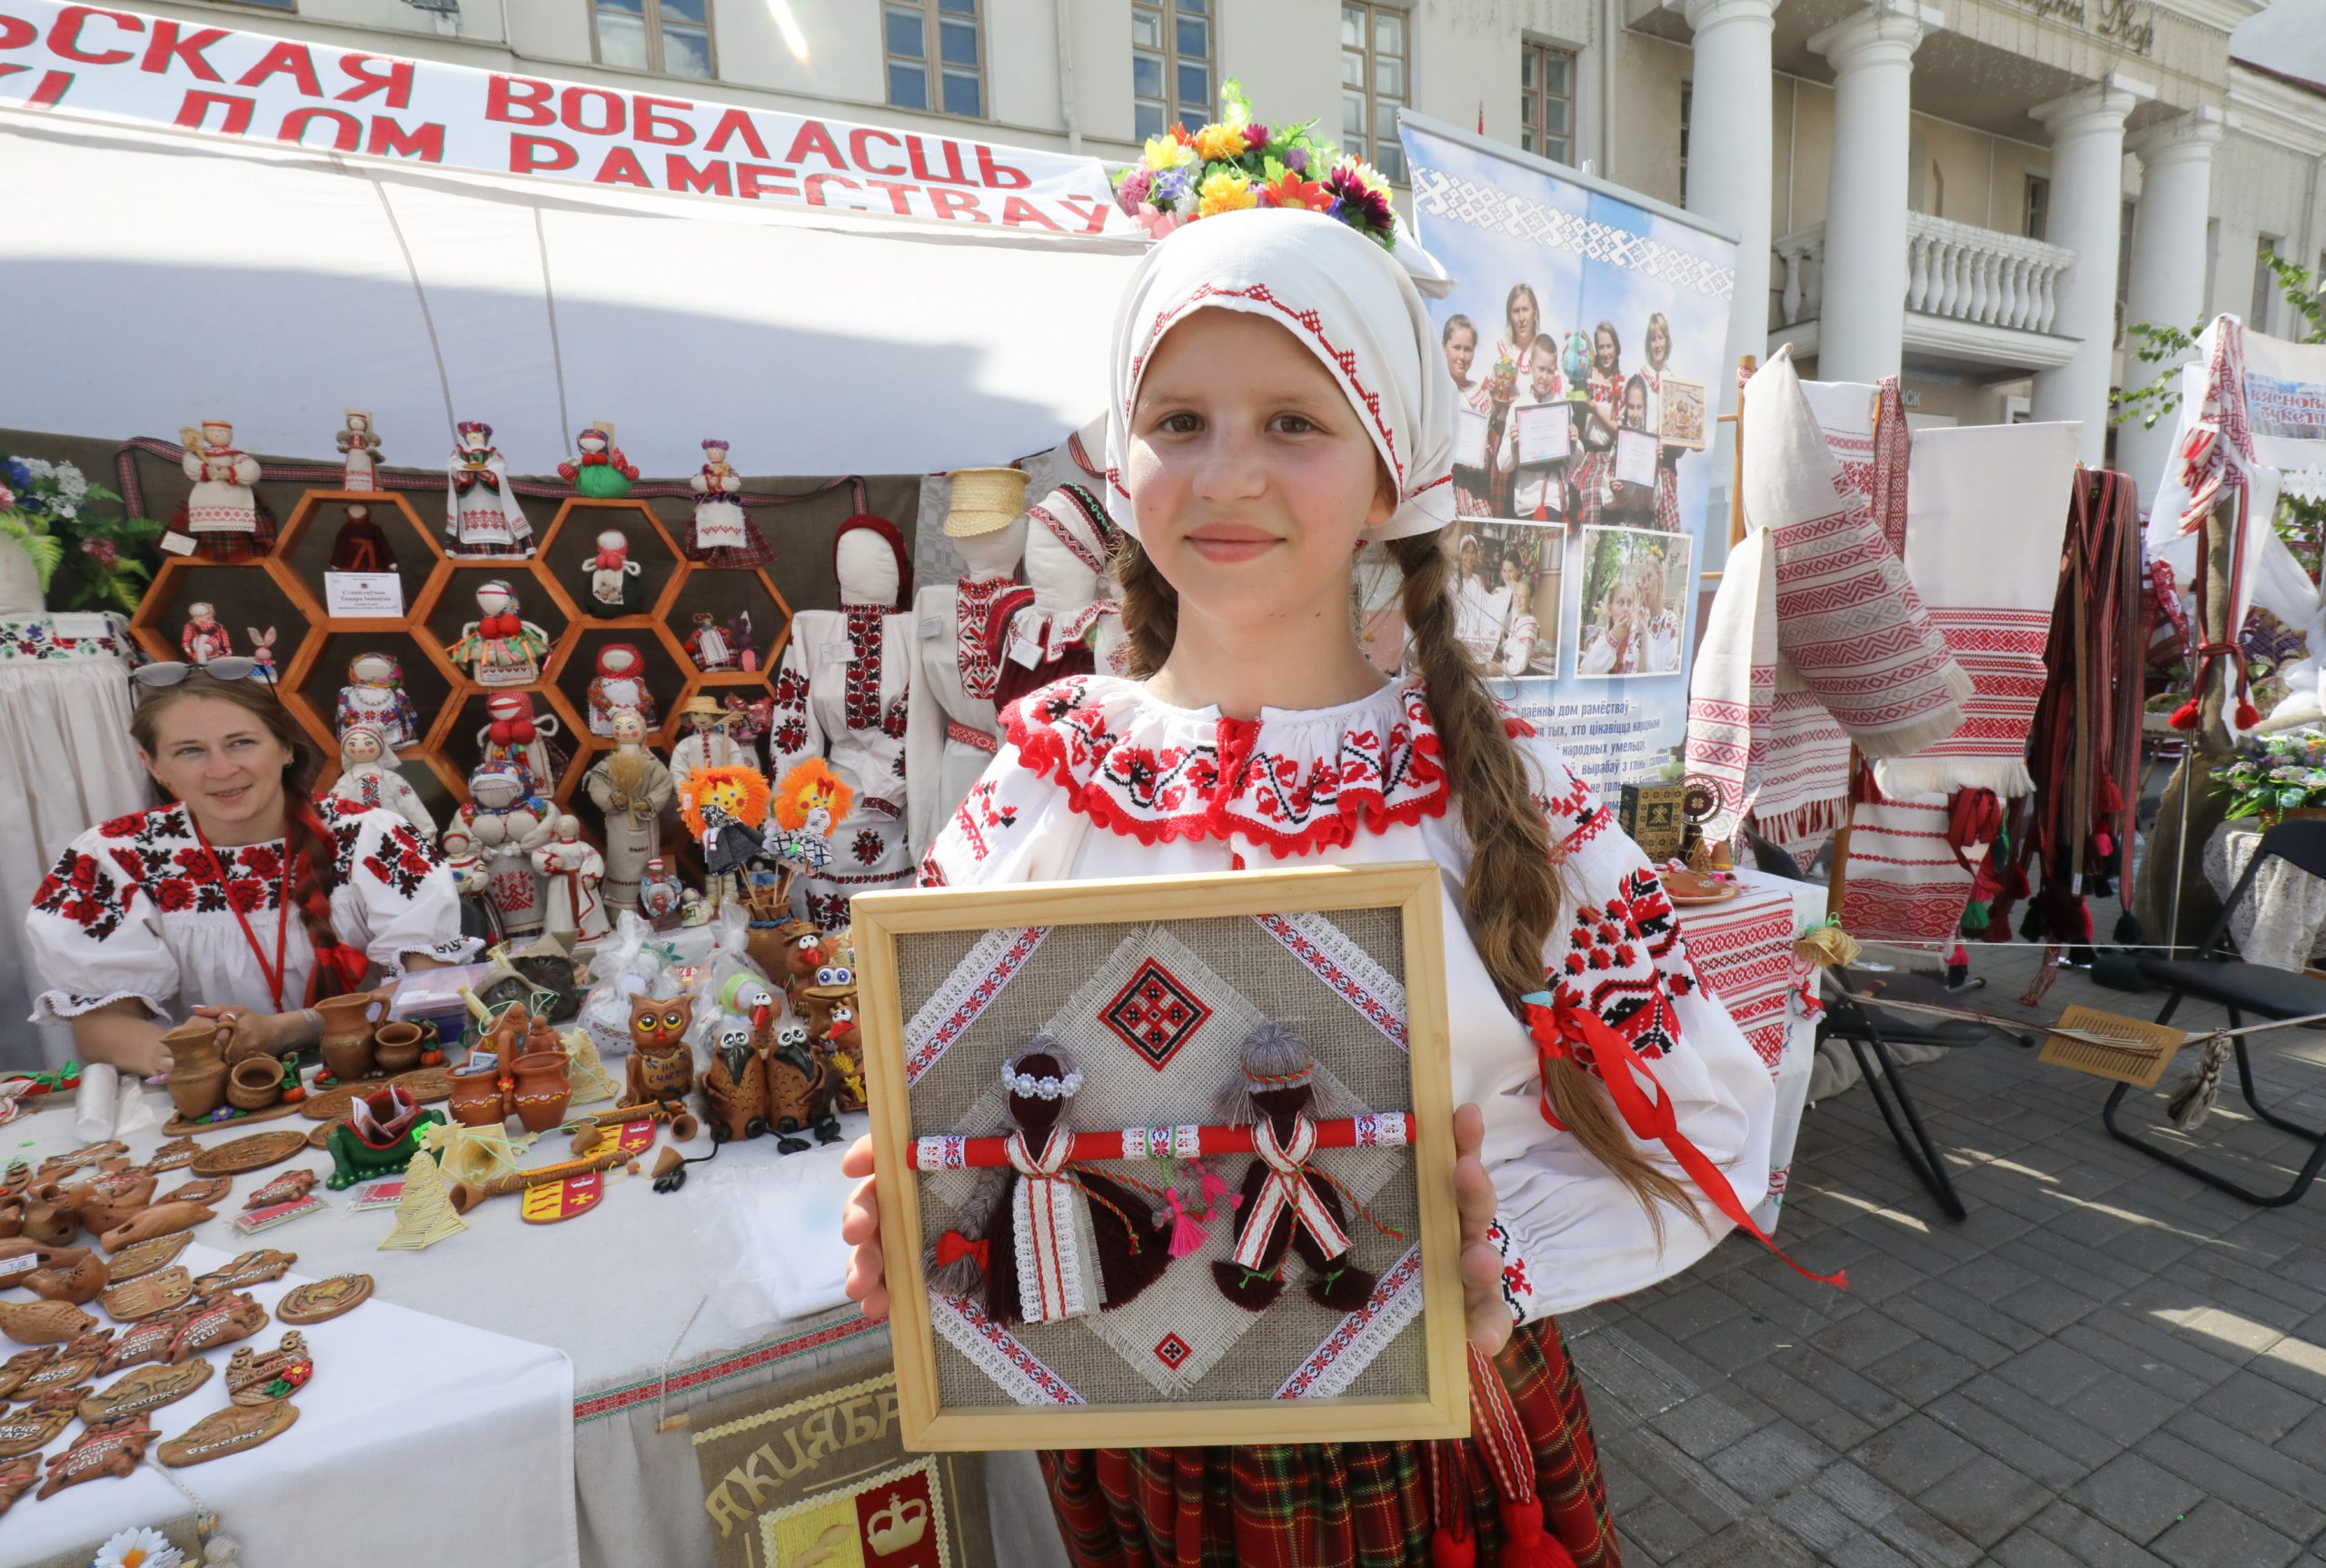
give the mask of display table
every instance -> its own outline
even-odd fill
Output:
[[[2257,873],[2254,885],[2232,913],[2231,931],[2245,960],[2297,972],[2326,958],[2326,879],[2317,878],[2281,858],[2274,858]],[[2203,847],[2202,868],[2210,885],[2224,900],[2252,860],[2264,831],[2258,819],[2243,819],[2220,823]]]

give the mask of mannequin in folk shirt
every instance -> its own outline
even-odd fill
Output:
[[[909,805],[910,851],[918,858],[959,804],[998,750],[998,718],[994,697],[1001,670],[999,655],[1010,615],[1032,602],[1033,590],[1014,580],[1029,533],[1027,514],[970,514],[954,511],[943,525],[965,562],[959,581],[923,587],[914,599],[915,660],[907,731],[907,770],[912,783]]]
[[[1033,599],[1009,616],[1006,630],[995,650],[999,671],[993,696],[998,710],[1049,682],[1077,674],[1124,672],[1118,667],[1123,644],[1118,603],[1106,577],[1116,531],[1095,491],[1079,484],[1065,484],[1029,508],[1023,575]]]
[[[425,839],[433,843],[437,827],[413,787],[395,771],[401,760],[383,732],[373,725],[360,722],[343,730],[340,737],[341,774],[329,792],[334,797],[368,807],[383,807],[400,815]]]
[[[532,534],[509,481],[505,461],[493,444],[490,424],[463,421],[457,425],[459,444],[448,462],[447,553],[458,556],[531,557],[534,547]]]

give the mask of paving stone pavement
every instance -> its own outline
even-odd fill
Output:
[[[1697,1268],[1651,1290],[1561,1320],[1585,1384],[1627,1563],[1691,1568],[2004,1564],[2004,1568],[2326,1568],[2326,1180],[2291,1208],[2251,1208],[2109,1138],[2099,1118],[2107,1083],[2036,1062],[2034,1052],[1999,1039],[1903,1071],[1970,1214],[1950,1224],[1907,1167],[1863,1087],[1819,1103],[1804,1119],[1778,1239],[1806,1268],[1849,1270],[1847,1292],[1805,1282],[1747,1238],[1729,1237]],[[2267,1190],[2284,1186],[2308,1147],[2251,1116],[2231,1072],[2216,1113],[2193,1136],[2167,1139]],[[2041,1023],[2076,1001],[2147,1019],[2162,997],[2111,993],[2063,970],[2039,1007],[2017,1006],[2040,961],[2034,949],[1979,949],[1973,969],[1989,982],[1964,1005]],[[2265,1103],[2326,1126],[2326,1033],[2286,1031],[2255,1041],[2251,1053]],[[2193,1053],[2184,1053],[2158,1091],[2128,1103],[2134,1125],[2150,1127]],[[2192,1003],[2175,1020],[2194,1028],[2226,1021]]]

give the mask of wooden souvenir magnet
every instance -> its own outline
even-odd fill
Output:
[[[285,1432],[298,1418],[298,1407],[286,1399],[258,1407],[228,1405],[201,1419],[177,1437],[161,1444],[156,1453],[162,1464],[176,1469],[190,1466],[253,1448]]]
[[[0,1516],[4,1516],[17,1498],[38,1480],[40,1473],[40,1462],[36,1455],[28,1455],[0,1464]]]
[[[294,1286],[279,1300],[275,1315],[285,1325],[310,1325],[338,1317],[370,1298],[375,1286],[373,1277],[364,1274],[343,1274]]]
[[[123,1376],[104,1389],[82,1399],[77,1407],[81,1418],[91,1425],[128,1414],[150,1411],[176,1402],[204,1386],[215,1368],[205,1359],[194,1359],[177,1366],[149,1365]]]
[[[252,1134],[200,1152],[189,1166],[195,1176],[215,1176],[244,1174],[287,1159],[307,1148],[305,1134],[286,1130]]]
[[[54,1357],[31,1371],[15,1393],[16,1399],[30,1401],[59,1387],[80,1384],[97,1374],[104,1355],[109,1351],[114,1330],[105,1328],[81,1336],[55,1352]]]
[[[297,1259],[297,1255],[269,1249],[256,1249],[241,1254],[227,1265],[196,1278],[194,1283],[194,1292],[208,1300],[224,1292],[244,1289],[253,1285],[278,1279]]]
[[[109,1375],[131,1366],[166,1361],[171,1347],[189,1316],[196,1310],[191,1305],[177,1311],[132,1325],[123,1331],[117,1342],[111,1347],[97,1369],[100,1375]]]
[[[0,1304],[0,1334],[20,1345],[35,1345],[66,1343],[97,1325],[97,1319],[67,1302],[41,1301],[28,1304]]]
[[[157,1176],[188,1166],[201,1151],[201,1146],[190,1135],[172,1140],[159,1146],[144,1164],[145,1171]]]
[[[100,1235],[100,1243],[110,1255],[140,1242],[192,1229],[215,1216],[214,1210],[204,1205],[180,1202],[155,1205],[144,1210],[134,1219]]]
[[[11,1398],[32,1374],[57,1358],[59,1352],[55,1346],[17,1352],[0,1364],[0,1404]]]
[[[191,1231],[183,1230],[165,1236],[153,1238],[123,1249],[109,1259],[112,1284],[117,1285],[141,1276],[170,1264],[192,1241]]]
[[[75,1418],[79,1399],[90,1393],[86,1387],[51,1390],[31,1404],[0,1417],[0,1458],[15,1458],[32,1454],[45,1446]]]
[[[187,1181],[162,1195],[159,1202],[187,1202],[202,1205],[214,1205],[230,1194],[232,1184],[231,1177],[211,1177]]]
[[[264,1329],[270,1320],[264,1308],[245,1294],[233,1293],[214,1300],[184,1317],[177,1334],[169,1345],[167,1359],[171,1365],[181,1365],[189,1357],[248,1337]]]
[[[142,1414],[132,1414],[85,1428],[65,1453],[47,1461],[47,1477],[35,1497],[44,1500],[65,1487],[104,1476],[124,1477],[134,1472],[146,1449],[158,1434]]]
[[[174,1265],[138,1277],[106,1290],[102,1300],[105,1312],[123,1323],[137,1323],[174,1310],[188,1302],[195,1293],[195,1285],[185,1267]]]
[[[302,1335],[294,1329],[283,1335],[275,1351],[257,1355],[248,1344],[236,1349],[226,1366],[226,1388],[232,1404],[253,1408],[286,1399],[304,1387],[313,1379],[314,1362]]]
[[[307,1196],[319,1177],[311,1170],[301,1169],[284,1173],[272,1179],[246,1196],[244,1209],[253,1210],[294,1201]]]

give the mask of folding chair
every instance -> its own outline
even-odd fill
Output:
[[[2217,954],[2229,942],[2233,912],[2251,889],[2263,865],[2274,857],[2313,877],[2326,878],[2326,819],[2285,821],[2267,830],[2194,960],[2143,956],[2138,965],[2143,974],[2169,989],[2169,996],[2156,1021],[2169,1023],[2186,996],[2194,996],[2225,1007],[2232,1027],[2242,1027],[2247,1014],[2282,1020],[2326,1012],[2326,980]],[[2102,1121],[2111,1136],[2170,1166],[2259,1207],[2284,1206],[2299,1201],[2326,1166],[2326,1129],[2306,1126],[2265,1107],[2256,1095],[2246,1037],[2231,1041],[2243,1098],[2261,1121],[2311,1142],[2311,1153],[2289,1186],[2276,1195],[2261,1194],[2204,1167],[2119,1125],[2116,1115],[2132,1086],[2119,1083],[2103,1104]],[[2317,1030],[2326,1023],[2301,1026]]]

